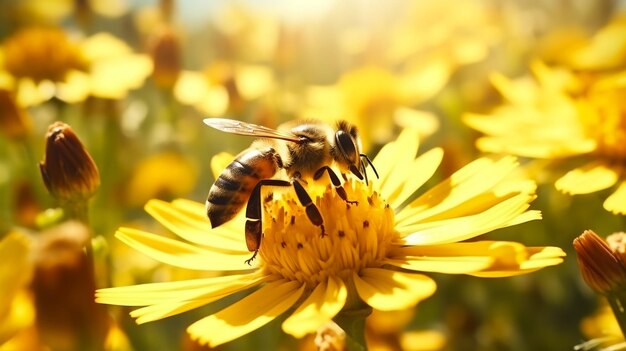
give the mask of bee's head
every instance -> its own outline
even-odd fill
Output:
[[[372,167],[378,177],[377,173],[367,155],[361,153],[361,143],[356,126],[352,125],[345,121],[339,121],[337,125],[337,130],[335,134],[335,154],[334,152],[335,161],[341,165],[346,167],[358,178],[367,182],[367,175],[365,170],[365,166],[363,162],[364,157]]]

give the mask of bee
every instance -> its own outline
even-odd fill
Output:
[[[255,253],[245,262],[249,264],[255,258],[260,248],[262,235],[262,219],[261,188],[266,186],[275,187],[292,187],[309,220],[321,229],[321,236],[326,235],[321,214],[302,184],[309,179],[317,180],[327,173],[338,195],[349,204],[358,204],[349,200],[338,176],[330,166],[336,165],[346,180],[345,172],[349,171],[361,180],[367,181],[364,159],[379,177],[370,159],[360,151],[361,145],[356,127],[345,121],[338,122],[335,129],[329,124],[313,120],[288,122],[274,129],[230,119],[216,118],[206,118],[203,122],[213,128],[229,133],[258,137],[250,147],[239,153],[219,176],[210,188],[206,202],[207,215],[213,228],[217,227],[233,218],[247,202],[246,211],[245,237],[248,250]],[[288,180],[274,178],[281,170],[285,170]]]

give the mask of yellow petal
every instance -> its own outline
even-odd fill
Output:
[[[558,190],[570,195],[582,194],[586,194],[605,189],[614,185],[618,179],[618,172],[613,168],[603,163],[593,162],[579,168],[572,170],[556,181],[555,186]]]
[[[594,151],[597,146],[596,141],[589,139],[573,139],[569,141],[555,140],[551,140],[543,138],[526,137],[525,138],[508,136],[504,137],[482,137],[477,140],[477,148],[483,151],[501,154],[512,154],[526,157],[547,159],[568,157],[585,154]],[[516,127],[515,130],[520,130]]]
[[[218,85],[212,85],[214,86],[209,86],[203,99],[193,105],[195,108],[209,116],[220,116],[224,114],[227,110],[229,106],[230,98],[227,90],[224,86]]]
[[[394,248],[389,254],[391,264],[410,269],[455,274],[463,273],[483,277],[503,277],[523,274],[562,262],[565,254],[559,247],[526,247],[521,244],[513,242],[477,241],[445,244]]]
[[[474,215],[447,219],[404,226],[396,227],[397,230],[406,235],[402,240],[402,244],[413,245],[427,245],[449,243],[470,239],[479,235],[490,231],[520,223],[519,215],[523,215],[524,220],[528,220],[541,219],[540,212],[527,212],[531,215],[524,215],[529,206],[529,202],[532,201],[533,197],[525,194],[520,194],[501,202],[486,210]]]
[[[489,250],[495,260],[493,265],[484,271],[469,273],[468,274],[479,277],[492,278],[515,276],[528,273],[550,266],[562,263],[565,253],[560,248],[554,247],[526,247],[522,244],[510,242],[487,242]]]
[[[306,286],[294,281],[278,281],[266,285],[232,305],[216,313],[194,323],[187,329],[193,339],[197,340],[202,344],[206,344],[212,348],[235,339],[257,329],[271,321],[289,309],[298,301]]]
[[[100,289],[96,290],[96,301],[100,303],[127,306],[144,306],[171,301],[183,300],[188,298],[201,296],[205,297],[222,296],[226,292],[239,290],[232,290],[232,287],[243,287],[260,283],[264,277],[261,273],[254,273],[235,275],[230,275],[206,278],[178,281],[151,283]]]
[[[123,98],[127,94],[129,90],[139,88],[152,71],[153,67],[152,60],[146,55],[134,54],[112,58],[105,60],[97,61],[92,64],[91,73],[92,94],[97,97],[115,99]]]
[[[385,260],[384,262],[395,266],[411,270],[425,272],[433,272],[449,274],[461,274],[483,270],[489,267],[494,260],[488,256],[472,256],[471,254],[462,252],[447,257],[438,253],[432,253],[428,251],[429,246],[420,246],[419,249],[424,248],[424,255],[410,255],[410,251],[406,252],[399,250],[393,252],[391,257]],[[415,247],[407,247],[410,249]]]
[[[250,100],[258,98],[267,93],[274,85],[274,78],[271,70],[269,67],[261,65],[245,65],[237,67],[236,72],[235,79],[239,93],[240,93],[243,99]]]
[[[140,324],[161,319],[197,308],[238,292],[249,289],[263,282],[265,278],[259,274],[242,275],[218,277],[176,282],[156,283],[97,290],[96,295],[96,301],[100,303],[129,306],[147,306],[131,312],[130,316],[137,319],[137,323]]]
[[[18,80],[16,99],[20,106],[28,107],[40,104],[52,98],[55,93],[54,83],[48,81],[44,81],[37,84],[31,78],[23,78]]]
[[[395,141],[386,145],[379,153],[373,161],[379,173],[381,187],[381,191],[384,197],[389,196],[393,189],[397,188],[401,184],[411,175],[404,172],[404,168],[408,164],[412,163],[415,158],[418,149],[419,143],[418,137],[416,131],[411,129],[404,129]],[[387,161],[383,158],[389,158]]]
[[[589,44],[573,52],[569,56],[568,63],[578,69],[608,69],[622,67],[626,56],[626,19],[622,16],[614,20],[608,25],[601,29],[592,39]]]
[[[387,198],[392,208],[396,209],[401,205],[427,181],[431,178],[434,173],[439,166],[443,158],[443,149],[439,148],[435,148],[423,154],[404,167],[406,168],[401,171],[408,177],[403,182],[398,184],[399,188],[395,189],[391,189],[388,187],[384,187],[392,194]]]
[[[622,181],[617,190],[606,199],[603,205],[606,210],[610,211],[615,214],[626,215],[626,182]]]
[[[22,329],[30,325],[34,321],[35,313],[31,299],[26,292],[26,288],[29,283],[32,272],[32,264],[29,255],[31,244],[27,236],[18,232],[11,232],[0,240],[0,258],[3,262],[0,265],[0,345],[7,341]]]
[[[494,73],[489,77],[491,82],[498,92],[509,102],[515,105],[529,105],[534,103],[537,99],[537,95],[538,88],[536,82],[530,77],[525,77],[513,80],[499,73]]]
[[[400,78],[399,82],[398,93],[403,101],[410,105],[419,103],[428,99],[440,91],[442,87],[446,84],[452,71],[452,67],[447,59],[443,57],[434,57],[430,58],[425,62],[422,56],[419,60],[409,63],[409,67]]]
[[[194,71],[181,71],[174,87],[174,95],[182,104],[193,105],[199,103],[206,97],[209,91],[209,83],[205,76],[202,73]]]
[[[347,288],[341,279],[330,276],[327,282],[319,284],[311,294],[298,308],[291,316],[284,321],[282,327],[285,332],[290,334],[297,338],[301,338],[306,334],[315,332],[318,328],[331,320],[344,306],[347,296]]]
[[[419,110],[404,107],[395,108],[393,119],[397,125],[402,128],[411,128],[416,130],[421,141],[422,140],[436,132],[439,128],[440,124],[439,120],[435,114],[431,112]]]
[[[199,270],[231,271],[242,270],[247,270],[253,268],[244,262],[250,257],[250,253],[238,254],[227,254],[213,250],[203,249],[197,246],[134,229],[126,228],[121,228],[116,234],[117,238],[138,251],[143,253],[156,260],[167,264],[183,268]]]
[[[216,228],[212,228],[208,220],[202,215],[200,220],[200,215],[194,215],[190,216],[188,212],[179,210],[176,206],[160,200],[151,200],[145,206],[145,210],[159,222],[180,237],[191,242],[205,246],[232,253],[238,253],[242,254],[247,252],[244,241],[244,236],[242,231],[243,223],[239,227],[239,231],[235,227],[236,223],[230,222]],[[203,209],[202,214],[206,213]]]
[[[436,284],[432,279],[420,274],[414,274],[377,268],[366,268],[361,271],[359,275],[353,274],[354,281],[357,292],[361,299],[373,308],[385,311],[403,309],[413,307],[420,301],[432,295],[436,289]]]
[[[62,100],[68,103],[75,103],[83,101],[89,96],[91,83],[89,75],[83,72],[75,70],[71,70],[66,76],[65,82],[61,82],[57,84],[58,91],[57,92],[57,97]]]
[[[2,311],[2,317],[0,320],[0,350],[5,350],[4,345],[7,351],[12,350],[18,350],[23,349],[20,347],[16,348],[12,348],[5,343],[25,328],[32,326],[35,321],[36,313],[32,298],[30,294],[24,290],[19,292],[9,300],[1,303],[8,303],[6,310]]]
[[[86,60],[91,62],[117,56],[121,56],[129,54],[132,52],[131,48],[123,41],[109,33],[101,32],[87,38],[81,43],[81,47],[83,56]]]
[[[31,263],[29,257],[29,249],[31,244],[27,236],[18,232],[12,232],[0,240],[0,256],[2,260],[0,267],[0,315],[5,312],[13,297],[29,280],[31,272]]]
[[[514,157],[505,157],[497,161],[482,158],[470,163],[436,186],[415,200],[397,214],[396,219],[399,227],[406,226],[423,221],[447,218],[454,218],[471,214],[479,213],[521,192],[525,192],[529,190],[523,183],[505,180],[518,164]]]

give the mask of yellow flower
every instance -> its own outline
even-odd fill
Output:
[[[304,118],[323,118],[329,122],[347,118],[362,131],[361,136],[364,148],[369,149],[370,144],[381,144],[389,141],[394,133],[395,125],[408,128],[413,128],[417,131],[416,136],[424,137],[434,133],[439,125],[437,118],[431,113],[417,110],[410,107],[433,96],[447,81],[447,73],[444,78],[437,75],[437,70],[430,69],[420,73],[405,72],[399,76],[380,66],[362,66],[349,71],[342,75],[334,85],[309,87],[306,98],[308,104],[302,113]]]
[[[591,349],[600,345],[604,347],[614,346],[617,351],[619,346],[626,346],[623,335],[611,308],[606,303],[602,303],[595,313],[583,319],[580,323],[580,328],[582,332],[589,340],[582,344],[578,349],[583,350]]]
[[[172,198],[187,195],[193,188],[195,184],[198,172],[195,165],[178,153],[169,151],[156,154],[145,159],[138,163],[133,172],[130,178],[127,189],[127,198],[130,204],[135,205],[140,205],[152,198],[159,197],[167,197]],[[163,172],[166,168],[167,172]]]
[[[506,178],[516,167],[516,160],[510,156],[497,161],[484,158],[475,161],[412,201],[412,195],[434,174],[444,154],[441,149],[433,149],[416,158],[418,143],[413,131],[405,130],[396,141],[384,146],[374,161],[381,178],[368,184],[350,177],[344,184],[349,200],[358,201],[358,205],[347,205],[327,183],[309,181],[307,187],[323,217],[326,235],[320,235],[320,229],[311,223],[291,191],[276,193],[264,203],[264,235],[257,260],[251,268],[245,262],[251,255],[245,248],[242,215],[212,230],[203,204],[187,200],[176,200],[170,203],[152,199],[145,207],[148,212],[185,242],[129,228],[121,228],[115,235],[129,245],[161,262],[189,269],[224,272],[224,276],[174,282],[166,282],[105,289],[97,291],[97,302],[142,307],[130,313],[140,324],[191,310],[241,291],[255,291],[231,305],[192,324],[187,331],[200,343],[216,346],[230,341],[259,328],[294,307],[296,308],[282,324],[283,331],[297,337],[312,333],[335,317],[346,305],[359,300],[376,309],[386,311],[410,308],[434,293],[436,286],[433,280],[420,272],[467,274],[482,277],[501,277],[523,274],[562,262],[563,251],[555,247],[526,247],[520,243],[499,241],[465,241],[490,231],[540,218],[540,212],[527,210],[534,197],[535,183]]]
[[[626,72],[603,75],[577,74],[565,68],[551,68],[537,62],[532,67],[536,80],[526,77],[510,80],[500,75],[493,75],[493,83],[506,101],[489,115],[467,114],[464,119],[468,125],[487,135],[477,141],[478,148],[487,152],[506,153],[528,157],[553,160],[575,157],[585,164],[570,171],[557,180],[555,185],[558,190],[568,194],[585,194],[607,189],[619,183],[617,189],[604,201],[604,208],[616,214],[626,214],[626,183],[623,174],[623,163],[626,158],[626,100],[622,98],[626,90]]]
[[[189,105],[210,116],[220,116],[241,109],[243,102],[257,99],[268,93],[275,85],[273,72],[268,66],[255,64],[233,64],[223,61],[216,61],[202,71],[181,70],[174,87],[174,96],[183,104]]]
[[[89,96],[104,98],[117,99],[124,97],[130,89],[139,88],[152,70],[152,64],[149,56],[133,53],[130,47],[122,41],[107,33],[100,33],[82,40],[75,40],[60,28],[48,27],[29,27],[14,33],[3,42],[0,48],[0,87],[6,89],[15,91],[18,103],[22,106],[37,105],[53,97],[72,103],[83,101]]]

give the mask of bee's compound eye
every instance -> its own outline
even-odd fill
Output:
[[[354,140],[351,135],[342,130],[336,131],[336,142],[339,149],[343,155],[351,164],[355,164],[358,158],[358,154],[356,146]]]

